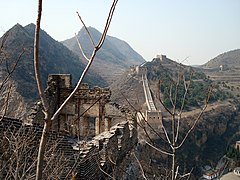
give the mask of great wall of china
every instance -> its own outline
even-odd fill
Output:
[[[49,135],[49,139],[50,145],[57,141],[57,149],[65,156],[65,170],[58,179],[62,179],[72,177],[79,179],[101,179],[106,177],[106,173],[113,174],[114,168],[125,168],[125,172],[128,167],[127,157],[136,146],[138,142],[137,124],[137,120],[143,120],[139,114],[133,114],[129,111],[125,109],[120,109],[109,101],[112,92],[107,88],[101,88],[97,87],[91,88],[86,84],[82,84],[80,88],[68,104],[61,112],[56,121],[52,122],[52,129]],[[34,137],[35,151],[37,151],[43,127],[43,116],[41,102],[36,102],[35,106],[31,110],[27,119],[23,121],[17,119],[7,118],[3,118],[0,122],[0,134],[14,133],[24,128],[33,131]],[[49,75],[48,82],[48,86],[45,92],[51,107],[51,112],[54,112],[61,104],[73,89],[71,79],[71,75],[67,74],[56,74],[54,75]],[[139,81],[142,81],[145,98],[148,109],[144,114],[144,120],[149,121],[162,118],[161,112],[155,106],[151,93],[147,76],[147,69],[144,65],[137,66],[134,73],[139,74]],[[7,170],[3,168],[1,172],[0,177],[3,177]],[[4,164],[4,160],[0,158],[0,164]],[[9,133],[9,128],[13,130]]]

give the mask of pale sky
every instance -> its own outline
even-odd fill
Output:
[[[219,54],[227,51],[240,48],[240,0],[119,0],[110,29],[108,34],[128,42],[133,48],[147,60],[151,60],[158,54],[165,54],[170,58],[176,61],[181,61],[188,57],[184,64],[202,64],[213,58]],[[76,10],[80,13],[86,24],[95,28],[102,32],[105,22],[112,0],[43,0],[44,5],[43,9],[42,28],[51,36],[56,40],[61,41],[73,37],[82,27],[76,14]],[[35,23],[37,6],[37,0],[0,0],[0,36],[11,27],[18,23],[24,26],[30,23]]]

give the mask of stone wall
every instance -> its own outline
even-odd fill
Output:
[[[136,121],[134,116],[130,114],[126,115],[126,119],[112,127],[111,127],[109,131],[106,131],[96,136],[90,141],[79,141],[73,137],[54,131],[49,132],[49,139],[48,144],[53,144],[57,141],[56,152],[62,152],[64,159],[62,163],[65,167],[63,168],[64,170],[59,178],[64,179],[67,175],[68,179],[72,176],[74,176],[78,179],[99,179],[104,178],[104,174],[100,169],[100,168],[110,174],[112,173],[112,161],[116,162],[115,163],[115,169],[122,164],[122,160],[126,158],[127,154],[134,148],[137,143],[137,138]],[[0,122],[0,131],[1,135],[5,134],[5,135],[17,133],[19,129],[23,128],[25,130],[29,129],[33,130],[35,136],[34,139],[35,148],[36,148],[35,152],[37,152],[38,146],[42,131],[42,126],[37,125],[27,126],[23,124],[21,120],[7,118],[3,118]],[[1,147],[0,158],[5,153]],[[3,171],[0,176],[4,177]],[[2,158],[0,163],[3,164]],[[8,162],[6,159],[4,162]]]

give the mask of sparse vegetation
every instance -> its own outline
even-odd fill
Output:
[[[239,159],[240,157],[240,150],[237,149],[232,146],[228,146],[226,149],[226,156],[229,158]]]
[[[200,101],[201,103],[206,97],[206,92],[207,94],[209,88],[213,83],[213,81],[209,80],[205,74],[201,71],[196,71],[196,70],[193,72],[191,85],[189,91],[186,98],[185,108],[190,109],[188,108],[200,107],[201,105]],[[151,68],[151,72],[150,70],[148,74],[149,79],[153,80],[160,79],[161,82],[160,87],[161,92],[163,95],[163,101],[167,107],[171,107],[171,104],[169,96],[170,88],[172,88],[172,92],[174,93],[176,89],[176,85],[172,83],[177,76],[174,76],[171,70],[163,67],[164,66],[159,65],[154,68]],[[219,100],[224,100],[228,98],[229,98],[229,94],[221,90],[220,90],[219,86],[214,86],[214,90],[211,95],[209,101],[210,102],[215,102]],[[178,88],[178,97],[176,105],[179,108],[181,104],[183,98],[184,97],[180,95],[183,94],[184,90],[184,84],[182,79],[181,81]],[[185,77],[186,81],[190,81],[190,73],[194,69],[190,68],[183,72],[183,76]]]

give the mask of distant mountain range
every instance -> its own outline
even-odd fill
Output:
[[[16,102],[20,97],[21,101],[21,105],[23,108],[23,104],[30,104],[38,98],[37,88],[34,75],[33,64],[33,49],[35,26],[34,24],[30,24],[24,27],[19,24],[15,24],[6,34],[0,38],[0,45],[3,40],[3,37],[7,37],[7,38],[4,44],[4,59],[6,59],[6,63],[0,63],[0,75],[2,76],[7,71],[6,64],[11,67],[20,54],[25,50],[24,54],[22,56],[12,77],[11,82],[14,86],[13,90],[16,97],[12,102]],[[72,74],[73,81],[75,84],[87,63],[79,55],[79,50],[77,46],[77,42],[74,38],[64,41],[65,47],[62,43],[55,40],[49,35],[45,31],[41,30],[40,33],[40,43],[39,52],[40,70],[42,78],[42,82],[46,88],[46,85],[48,74],[55,74],[61,73],[66,74],[68,73]],[[97,54],[96,61],[90,69],[84,81],[93,86],[108,86],[110,81],[116,78],[116,74],[121,74],[130,66],[134,64],[139,64],[145,60],[138,54],[125,42],[113,37],[108,36],[101,51]],[[87,36],[83,29],[81,29],[78,35],[79,36],[84,48],[88,55],[91,53],[91,45]],[[89,28],[95,42],[100,37],[100,33],[94,28]],[[72,48],[75,47],[75,49],[70,50],[67,48]],[[11,108],[13,112],[17,109]],[[2,77],[0,77],[0,83]],[[22,108],[21,111],[25,111]]]
[[[107,36],[105,41],[101,49],[98,53],[92,67],[94,71],[98,72],[100,75],[110,83],[114,81],[128,68],[133,65],[137,65],[145,62],[142,56],[132,49],[126,42],[114,37]],[[83,28],[79,31],[77,36],[82,45],[84,51],[88,57],[90,56],[93,48],[93,46],[87,33],[85,29]],[[64,41],[62,43],[75,53],[83,60],[83,57],[79,49],[79,47],[75,37]],[[88,29],[92,37],[95,44],[100,40],[101,34],[100,32],[92,27],[89,27]],[[83,61],[84,64],[84,59]]]
[[[240,49],[235,49],[237,50],[233,50],[223,53],[212,59],[200,67],[207,68],[219,68],[220,64],[221,65],[229,67],[240,66]]]

